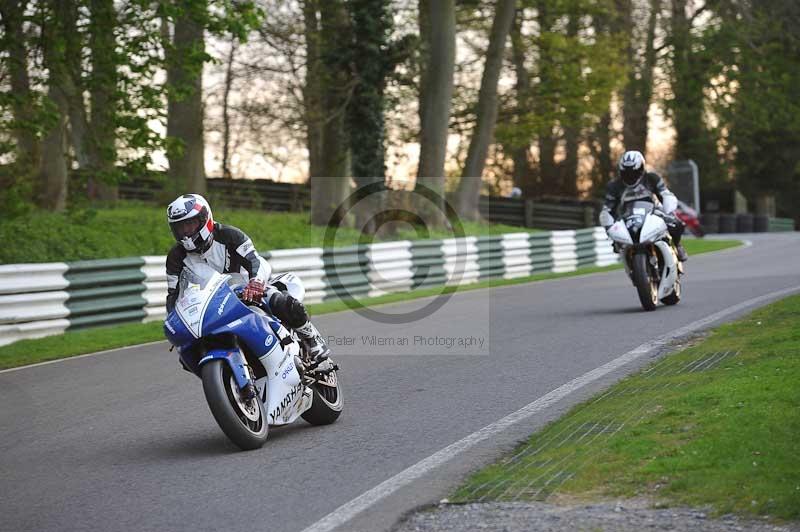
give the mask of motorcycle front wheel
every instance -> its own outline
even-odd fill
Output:
[[[204,365],[201,371],[204,393],[212,414],[220,427],[227,437],[242,450],[251,450],[261,448],[267,439],[268,431],[268,425],[262,401],[257,397],[247,401],[243,401],[237,384],[227,362],[223,360],[212,360]]]
[[[633,257],[633,280],[637,290],[640,302],[644,310],[648,311],[652,311],[656,309],[658,301],[658,287],[655,278],[650,275],[647,253],[636,253]]]

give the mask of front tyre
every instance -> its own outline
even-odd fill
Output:
[[[204,392],[211,412],[218,424],[227,437],[242,450],[251,450],[260,448],[266,442],[268,431],[268,425],[263,405],[260,399],[256,397],[246,402],[242,400],[238,386],[227,362],[223,360],[211,360],[202,367],[201,372]]]
[[[313,393],[313,400],[310,408],[302,414],[302,418],[309,423],[313,425],[326,425],[331,424],[337,420],[341,413],[343,408],[343,400],[340,383],[334,370],[322,379],[311,386]]]
[[[656,309],[658,301],[658,288],[656,280],[650,274],[647,254],[643,253],[638,253],[633,256],[633,282],[637,289],[640,302],[644,310],[648,311],[652,311]]]

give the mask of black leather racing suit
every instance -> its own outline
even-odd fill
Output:
[[[647,172],[638,184],[632,187],[625,185],[620,178],[608,183],[603,207],[599,217],[600,224],[605,227],[610,226],[620,215],[621,207],[626,203],[639,199],[651,200],[654,195],[661,204],[659,213],[667,225],[670,234],[675,244],[679,246],[684,230],[684,224],[672,213],[677,207],[677,198],[667,187],[663,179],[657,174],[653,172]]]
[[[188,252],[179,244],[174,245],[167,256],[166,265],[168,292],[166,304],[167,312],[171,312],[175,305],[178,295],[178,284],[181,272],[186,265],[201,262],[207,264],[220,273],[228,274],[245,284],[252,279],[257,279],[265,285],[271,285],[264,299],[267,310],[288,326],[295,329],[309,322],[309,316],[302,302],[289,295],[280,281],[281,276],[270,278],[272,269],[269,263],[257,253],[251,239],[242,231],[236,227],[214,223],[213,241],[206,251],[200,253]]]

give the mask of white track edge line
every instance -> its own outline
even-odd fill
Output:
[[[511,426],[541,411],[571,394],[575,391],[609,374],[623,366],[646,355],[672,341],[704,328],[731,315],[768,301],[800,291],[800,285],[753,298],[727,308],[643,344],[611,361],[568,382],[535,400],[522,408],[442,449],[386,480],[343,505],[303,530],[303,532],[329,532],[343,525],[360,513],[458,455],[492,436],[502,432]]]

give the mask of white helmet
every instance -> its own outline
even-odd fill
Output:
[[[626,186],[631,187],[638,185],[645,174],[645,159],[641,152],[633,150],[624,153],[620,159],[618,167],[620,179]]]
[[[197,194],[185,194],[170,203],[167,209],[168,223],[175,239],[188,251],[201,253],[206,251],[213,241],[214,223],[210,206],[206,199]]]

